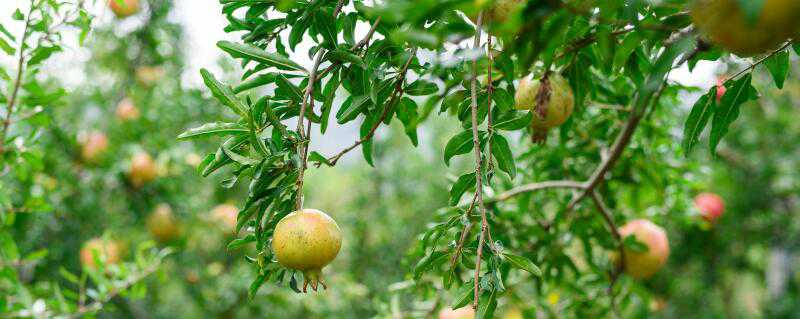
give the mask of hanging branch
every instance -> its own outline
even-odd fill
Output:
[[[413,59],[416,55],[417,49],[415,46],[411,52],[409,57],[403,66],[395,82],[395,87],[387,103],[381,116],[372,126],[367,134],[352,145],[344,149],[335,155],[328,158],[327,161],[330,166],[335,166],[342,156],[351,151],[360,145],[372,139],[377,129],[390,113],[394,106],[404,94],[404,90],[403,86],[408,70]],[[320,166],[319,162],[316,166]]]
[[[0,156],[5,152],[5,141],[11,122],[11,118],[15,108],[22,81],[26,59],[25,61],[25,53],[24,49],[26,48],[25,42],[29,34],[29,30],[31,26],[31,17],[34,10],[38,5],[32,2],[26,18],[23,30],[23,34],[20,41],[19,52],[19,57],[17,61],[17,71],[16,75],[9,100],[7,102],[6,113],[2,123],[2,131],[0,131]],[[39,5],[42,4],[40,0]]]
[[[475,155],[475,164],[476,180],[475,189],[478,206],[481,216],[481,224],[479,240],[479,244],[477,249],[476,264],[474,276],[474,293],[473,308],[477,309],[480,290],[479,288],[480,270],[483,248],[488,227],[485,208],[482,195],[482,155],[479,136],[477,118],[477,74],[478,66],[477,59],[472,61],[472,76],[470,85],[471,93],[471,115],[473,139],[473,143]],[[483,11],[478,16],[476,25],[477,29],[473,44],[473,49],[478,49],[480,45],[480,41],[483,16]]]

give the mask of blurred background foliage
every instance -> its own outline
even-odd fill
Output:
[[[346,235],[341,254],[327,271],[330,290],[303,296],[283,287],[264,285],[252,301],[246,298],[253,273],[240,251],[228,251],[225,247],[232,238],[211,212],[217,205],[237,202],[247,191],[242,187],[224,188],[221,175],[206,181],[195,169],[203,154],[215,151],[210,142],[176,142],[176,136],[186,128],[230,115],[211,103],[205,91],[182,84],[181,75],[187,67],[182,27],[168,18],[173,7],[170,1],[151,0],[136,16],[96,27],[87,43],[93,57],[83,66],[84,80],[60,93],[56,107],[46,109],[34,119],[42,127],[37,162],[4,171],[2,188],[27,190],[9,195],[14,207],[23,207],[7,225],[23,255],[45,249],[47,255],[29,264],[18,265],[21,281],[34,287],[51,281],[69,285],[61,269],[80,273],[78,250],[87,239],[104,235],[131,247],[155,238],[147,231],[146,218],[160,205],[169,205],[182,233],[165,244],[175,249],[156,273],[145,280],[146,293],[116,296],[99,317],[159,318],[244,317],[297,318],[387,318],[432,317],[453,299],[453,292],[439,289],[441,278],[427,275],[415,282],[412,270],[425,252],[419,247],[420,234],[433,224],[445,221],[453,214],[446,210],[450,182],[472,165],[466,157],[447,167],[442,162],[444,144],[459,130],[457,120],[434,117],[421,128],[420,148],[413,148],[399,123],[381,132],[374,146],[374,168],[352,158],[333,168],[310,169],[307,180],[308,207],[322,207],[337,220]],[[796,144],[800,137],[797,103],[800,99],[800,78],[792,73],[783,91],[773,89],[771,84],[757,87],[763,98],[747,104],[716,157],[697,150],[684,159],[679,143],[681,127],[697,91],[676,85],[668,88],[661,105],[649,117],[616,170],[615,179],[601,189],[618,221],[646,217],[667,228],[672,254],[667,267],[650,280],[641,283],[623,276],[614,294],[625,295],[623,317],[698,318],[795,318],[800,311],[800,230],[798,193],[800,160]],[[514,200],[514,205],[493,207],[497,220],[492,224],[495,239],[513,247],[526,247],[545,275],[540,281],[519,273],[511,273],[497,316],[508,318],[561,317],[567,313],[580,317],[608,317],[607,252],[615,245],[590,207],[580,207],[569,217],[559,208],[569,201],[569,192],[558,190],[525,195]],[[612,130],[621,124],[618,110],[591,104],[556,135],[552,148],[530,147],[527,136],[512,136],[519,169],[527,181],[585,176],[607,146],[595,142],[613,139]],[[701,221],[692,203],[693,195],[707,191],[718,193],[726,200],[726,213],[715,226]],[[132,156],[146,151],[154,160],[158,177],[139,187],[128,179]],[[82,143],[93,131],[107,135],[108,147],[96,161],[82,158]],[[140,116],[124,120],[116,115],[121,101],[132,101]],[[743,68],[742,60],[731,59],[718,66],[720,75]],[[770,83],[770,77],[759,71],[756,82]],[[45,84],[58,89],[58,75]],[[570,221],[546,225],[548,220]],[[225,66],[232,75],[238,68]]]

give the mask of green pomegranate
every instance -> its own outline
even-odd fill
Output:
[[[555,74],[547,77],[543,80],[531,80],[530,77],[526,77],[521,80],[515,96],[515,108],[521,110],[531,110],[533,114],[531,125],[533,132],[532,138],[534,142],[541,143],[545,141],[547,132],[551,128],[559,126],[565,122],[573,112],[574,104],[574,96],[571,88],[567,80],[561,75]],[[541,107],[538,105],[540,100],[543,104]],[[545,83],[544,88],[541,83]]]
[[[150,215],[146,218],[146,226],[148,230],[153,236],[157,240],[162,243],[166,243],[174,240],[181,236],[181,231],[179,223],[177,219],[174,215],[171,208],[168,204],[159,204]]]
[[[285,267],[301,271],[304,275],[303,291],[306,292],[307,286],[311,283],[312,290],[317,291],[318,283],[327,288],[321,277],[322,268],[334,260],[340,250],[342,239],[341,231],[335,221],[328,215],[318,210],[312,209],[302,209],[289,214],[279,221],[275,228],[272,244],[272,249],[278,262]]]
[[[759,15],[754,21],[749,21],[739,4],[739,0],[695,0],[690,11],[694,24],[709,41],[733,53],[743,56],[750,56],[766,52],[775,48],[793,36],[797,36],[800,29],[800,1],[794,0],[764,0],[763,6]]]

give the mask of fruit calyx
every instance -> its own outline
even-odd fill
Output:
[[[321,272],[321,268],[319,269],[311,269],[302,271],[304,278],[303,288],[302,289],[303,293],[307,293],[307,288],[310,283],[312,290],[316,292],[318,290],[318,286],[321,285],[323,289],[327,290],[327,286],[322,280]]]

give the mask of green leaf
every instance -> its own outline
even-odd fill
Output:
[[[337,35],[336,24],[332,12],[323,11],[322,14],[314,14],[314,23],[317,31],[322,35],[324,39],[324,43],[327,48],[334,48],[337,43]]]
[[[476,314],[475,319],[489,319],[493,317],[497,306],[496,293],[495,291],[491,291],[491,293],[487,295],[482,295],[479,301],[478,308]]]
[[[264,283],[269,276],[269,274],[267,273],[260,273],[253,281],[249,287],[248,291],[248,295],[251,300],[254,298],[257,292]]]
[[[232,135],[247,133],[248,129],[236,123],[215,122],[213,123],[207,123],[198,127],[192,128],[185,131],[178,136],[178,139],[185,139],[211,135]]]
[[[463,131],[451,138],[448,142],[445,147],[444,155],[444,159],[445,163],[449,166],[451,157],[452,158],[455,156],[465,154],[469,152],[473,147],[473,135],[471,130],[469,129]]]
[[[5,39],[1,38],[0,39],[0,49],[1,49],[9,55],[13,55],[15,52],[15,48],[6,41]]]
[[[697,143],[699,139],[699,136],[705,128],[709,119],[710,119],[716,108],[717,90],[717,86],[712,86],[708,93],[700,97],[693,107],[684,125],[682,146],[687,157],[693,148]]]
[[[783,50],[775,54],[769,58],[764,62],[767,68],[772,76],[777,88],[782,89],[788,74],[790,66],[789,58],[789,54],[788,50]]]
[[[738,117],[741,104],[755,97],[753,93],[756,90],[751,86],[752,74],[748,73],[740,79],[732,83],[727,89],[725,94],[722,98],[720,104],[715,110],[712,123],[709,146],[712,153],[715,153],[717,146],[723,137],[727,134],[729,127]]]
[[[217,46],[235,58],[240,58],[247,59],[266,64],[284,70],[306,71],[303,67],[288,58],[278,54],[269,53],[259,48],[250,45],[225,41],[218,41]]]
[[[336,115],[338,125],[339,124],[343,124],[348,122],[356,118],[361,112],[363,108],[369,100],[369,96],[361,95],[363,96],[350,97],[344,102],[339,110]]]
[[[514,111],[503,117],[496,120],[493,124],[493,128],[499,130],[513,131],[525,128],[529,126],[532,120],[532,113],[529,111]]]
[[[421,278],[422,274],[429,269],[435,265],[441,263],[449,257],[449,254],[439,251],[433,251],[421,259],[417,264],[414,269],[414,278],[417,279]]]
[[[367,68],[366,64],[361,57],[354,54],[349,51],[341,49],[337,49],[332,51],[328,52],[328,57],[330,60],[342,63],[350,63],[354,65],[358,66],[362,68]]]
[[[450,205],[453,206],[457,205],[464,193],[472,187],[474,187],[476,182],[476,175],[474,172],[466,174],[460,176],[455,183],[451,186],[450,193]]]
[[[495,159],[497,160],[498,166],[501,170],[505,172],[513,179],[516,175],[516,168],[513,155],[507,140],[501,134],[496,134],[491,137],[491,152]]]
[[[239,238],[232,240],[227,246],[227,250],[232,251],[238,249],[250,243],[256,242],[256,238],[254,234],[249,234],[243,238]]]
[[[201,74],[205,84],[211,91],[213,96],[224,105],[228,107],[237,114],[244,116],[246,113],[245,108],[235,95],[229,86],[223,84],[216,80],[216,79],[212,73],[205,69],[201,69]]]
[[[471,303],[474,299],[474,280],[472,279],[464,283],[464,285],[459,288],[454,297],[454,301],[451,309],[458,309],[462,307],[466,306]]]
[[[316,151],[312,151],[309,155],[308,157],[308,161],[314,163],[314,162],[327,165],[327,166],[331,166],[331,164],[325,156]]]
[[[324,98],[323,104],[321,110],[322,111],[321,118],[320,129],[323,134],[326,132],[330,116],[331,111],[333,107],[333,103],[335,96],[336,91],[340,84],[339,79],[338,72],[335,72],[328,82],[326,84],[324,88],[323,94]]]
[[[526,271],[535,276],[539,277],[543,276],[541,270],[530,260],[524,257],[512,254],[507,252],[503,252],[503,257],[513,266],[519,269]]]
[[[420,79],[405,87],[404,91],[406,94],[414,96],[425,96],[433,94],[438,92],[438,86],[434,83]]]
[[[277,77],[277,85],[284,93],[289,94],[289,98],[297,103],[302,103],[302,101],[304,94],[302,90],[291,82],[284,76],[280,73]]]
[[[241,83],[234,88],[233,92],[237,94],[245,91],[271,83],[274,83],[276,80],[276,73],[269,73],[263,74],[257,77]]]
[[[636,253],[646,253],[649,249],[647,245],[641,242],[636,239],[635,235],[632,234],[627,236],[623,240],[623,245],[626,249]]]

